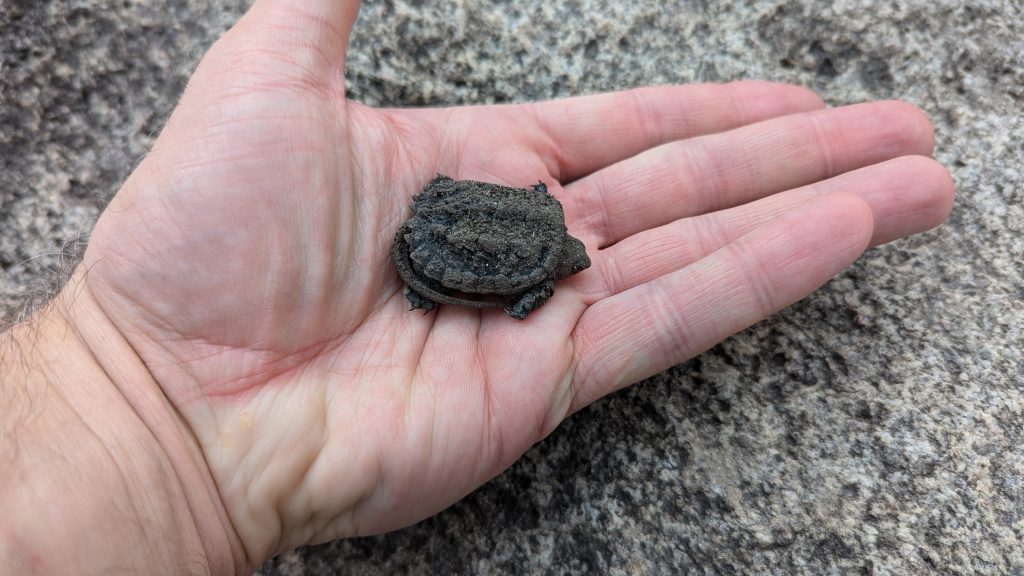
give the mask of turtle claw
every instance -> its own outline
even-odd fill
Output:
[[[407,287],[405,291],[405,295],[410,304],[409,312],[416,309],[422,309],[425,315],[431,311],[436,306],[435,302],[425,297],[419,293]]]

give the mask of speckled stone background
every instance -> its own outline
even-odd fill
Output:
[[[1024,153],[1024,9],[1020,1],[824,1],[762,0],[748,2],[579,0],[439,2],[389,0],[364,4],[350,56],[350,94],[373,105],[434,105],[528,100],[663,83],[760,78],[789,81],[815,87],[832,105],[881,98],[901,98],[921,106],[937,125],[937,156],[954,174],[960,194],[949,222],[935,231],[870,251],[849,270],[810,298],[680,366],[580,412],[504,474],[439,516],[405,530],[379,537],[333,543],[282,555],[261,567],[261,574],[454,574],[585,573],[638,574],[1024,574]],[[87,234],[100,208],[148,148],[203,51],[246,9],[247,1],[157,0],[0,0],[0,305],[9,312],[38,293]]]

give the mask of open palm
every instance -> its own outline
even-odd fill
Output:
[[[230,522],[252,562],[298,544],[398,528],[439,511],[501,471],[572,412],[602,396],[683,360],[804,296],[852,261],[867,247],[935,226],[948,212],[953,189],[943,169],[929,159],[932,131],[921,113],[902,103],[880,103],[823,111],[820,99],[803,89],[762,83],[656,88],[529,105],[419,110],[375,110],[344,99],[343,55],[357,2],[263,0],[208,53],[154,149],[103,214],[86,255],[89,286],[108,317],[119,327],[197,441]],[[389,255],[395,231],[409,213],[410,197],[437,173],[522,187],[543,180],[566,208],[568,230],[585,241],[594,266],[558,285],[551,301],[520,322],[501,312],[444,306],[428,314],[410,312]]]

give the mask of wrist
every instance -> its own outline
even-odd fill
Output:
[[[54,302],[27,322],[0,336],[0,519],[0,572],[58,573],[97,572],[128,568],[143,572],[164,571],[176,573],[240,573],[250,569],[223,509],[198,445],[137,356],[96,303],[80,270]]]

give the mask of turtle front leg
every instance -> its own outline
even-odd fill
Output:
[[[410,310],[417,309],[423,309],[425,314],[429,312],[435,307],[435,302],[427,298],[418,292],[407,286],[405,289],[405,296],[409,302],[411,307]]]
[[[525,319],[528,313],[546,302],[554,294],[554,280],[549,280],[535,286],[529,290],[518,295],[517,299],[504,309],[506,313],[516,319]]]

